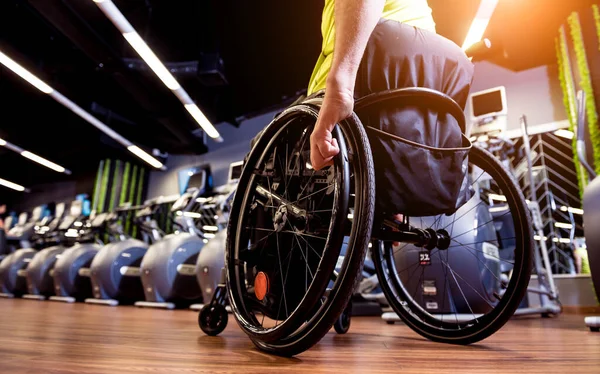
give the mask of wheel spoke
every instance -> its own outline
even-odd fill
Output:
[[[474,313],[469,302],[468,301],[462,289],[455,276],[455,274],[454,272],[447,263],[444,262],[445,266],[449,269],[455,282],[458,287],[461,294],[471,313],[472,314],[474,319],[478,322],[477,318]]]
[[[510,210],[500,216],[495,218],[490,219],[492,220],[487,221],[472,229],[470,229],[454,237],[453,239],[455,239],[464,235],[468,233],[486,225],[492,222],[496,219],[502,217],[507,214],[511,212]]]
[[[330,187],[335,184],[327,184],[326,186],[310,194],[298,199],[290,204],[295,204],[302,200],[303,200],[316,194],[326,190],[330,188]]]
[[[276,234],[277,244],[277,253],[279,266],[281,282],[282,282],[282,297],[284,301],[286,315],[289,315],[287,309],[287,302],[285,294],[286,294],[285,290],[285,286],[283,276],[281,261],[280,249],[279,244],[279,234]],[[276,318],[279,318],[279,316],[281,305],[281,300],[280,298],[280,303]],[[276,324],[277,326],[277,321]]]
[[[450,239],[460,244],[461,247],[469,248],[477,252],[479,252],[483,253],[483,251],[478,250],[475,248],[462,244],[459,242],[453,239]],[[500,261],[510,264],[514,266],[514,263],[511,262],[503,259],[499,257],[488,254],[488,256],[492,257],[499,260]],[[450,247],[447,249],[454,248],[458,248],[458,246],[452,246],[454,247]]]

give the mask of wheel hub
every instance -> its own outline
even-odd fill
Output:
[[[432,249],[437,248],[440,250],[446,250],[450,245],[451,240],[448,232],[442,229],[437,231],[431,228],[423,230],[423,235],[424,243],[423,247],[429,250],[434,250]]]
[[[274,216],[273,221],[274,229],[279,232],[283,230],[288,219],[288,213],[287,206],[283,205],[277,209],[277,210]]]

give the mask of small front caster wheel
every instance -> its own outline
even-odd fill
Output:
[[[345,334],[349,330],[351,322],[352,304],[351,300],[347,306],[342,313],[335,323],[334,326],[335,331],[339,334]]]
[[[199,326],[204,333],[210,336],[215,336],[221,333],[226,328],[228,321],[228,314],[224,306],[217,304],[208,304],[203,307],[199,313],[198,320]]]
[[[600,332],[600,327],[590,327],[590,331],[593,332]]]

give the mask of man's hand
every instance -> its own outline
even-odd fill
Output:
[[[332,131],[336,124],[350,116],[352,113],[354,104],[353,89],[345,88],[338,84],[328,82],[324,99],[317,122],[310,138],[311,150],[311,162],[312,166],[315,170],[319,170],[327,166],[332,165],[333,159],[340,151],[337,141],[332,136]]]

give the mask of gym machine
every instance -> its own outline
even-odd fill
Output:
[[[34,255],[26,269],[26,276],[28,293],[22,297],[34,300],[44,300],[53,295],[54,295],[54,285],[52,275],[53,268],[57,260],[67,248],[64,244],[64,240],[74,228],[74,224],[82,219],[82,201],[76,200],[70,204],[69,214],[63,218],[57,228],[57,232],[51,231],[47,231],[46,236],[58,235],[58,243],[40,250]],[[61,216],[64,211],[64,204],[57,209]],[[43,241],[48,243],[54,240],[44,238]],[[50,227],[41,224],[40,227]]]
[[[29,220],[27,218],[27,213],[21,213],[17,224],[8,232],[7,237],[8,246],[12,242],[20,244],[20,248],[6,256],[0,263],[0,297],[7,298],[20,297],[27,293],[26,269],[32,259],[37,252],[31,245],[31,240],[35,233],[34,229],[37,223],[42,219],[42,215],[45,209],[45,205],[41,205],[33,209],[32,214]],[[56,221],[61,218],[55,218]]]
[[[241,174],[243,162],[239,161],[230,164],[228,181],[225,185],[215,188],[215,195],[197,200],[201,204],[199,211],[203,218],[202,227],[206,243],[198,257],[195,267],[195,272],[198,284],[200,285],[203,303],[190,305],[190,309],[195,310],[201,310],[205,304],[210,303],[218,289],[219,284],[223,283],[222,274],[222,270],[224,266],[224,253],[227,234],[226,226],[228,221],[231,201],[235,193],[238,181]],[[229,306],[225,307],[229,312]]]
[[[96,237],[104,233],[105,225],[110,213],[101,213],[96,215],[85,223],[85,227],[79,231],[76,242],[70,247],[64,251],[56,263],[52,271],[52,275],[55,295],[50,297],[50,301],[57,301],[71,303],[78,301],[83,301],[87,298],[92,297],[92,290],[90,276],[90,266],[93,259],[101,248],[102,242]],[[83,223],[79,227],[83,226]]]
[[[166,235],[151,245],[144,256],[140,266],[141,279],[144,290],[145,300],[136,302],[135,305],[139,307],[146,307],[170,309],[178,307],[187,307],[191,304],[202,299],[202,293],[196,279],[195,266],[197,259],[205,244],[205,235],[197,226],[197,222],[201,222],[207,218],[196,209],[199,204],[197,200],[212,193],[211,176],[210,169],[207,165],[199,172],[191,176],[187,186],[187,190],[172,205],[170,212],[174,217],[173,221],[178,230],[174,233]]]
[[[120,304],[130,304],[136,301],[144,299],[144,293],[140,277],[140,264],[148,248],[148,244],[141,240],[126,235],[123,226],[126,219],[131,213],[135,216],[135,220],[138,224],[143,220],[153,214],[157,201],[152,199],[143,206],[128,206],[117,208],[115,213],[107,215],[107,230],[115,241],[104,245],[97,253],[90,264],[89,271],[93,296],[84,300],[86,303],[111,306],[116,306]],[[158,233],[153,234],[158,238]]]
[[[584,231],[592,280],[598,298],[600,299],[600,180],[592,166],[588,163],[585,144],[585,129],[587,126],[586,116],[585,93],[579,90],[577,97],[578,105],[577,129],[576,133],[577,139],[577,145],[576,149],[579,161],[588,173],[590,180],[584,191],[583,202],[583,207],[584,213],[583,217],[585,226]],[[589,316],[584,319],[585,323],[590,330],[596,332],[600,332],[600,316]]]

